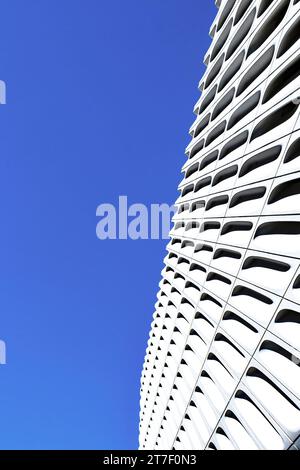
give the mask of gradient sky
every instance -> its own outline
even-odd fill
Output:
[[[192,108],[199,96],[197,85],[204,70],[203,57],[210,43],[208,31],[217,10],[212,0],[1,0],[0,57],[0,78],[7,83],[7,105],[0,107],[0,186],[1,190],[0,273],[0,336],[7,344],[7,365],[0,367],[1,449],[135,449],[138,445],[138,422],[140,374],[167,241],[101,241],[96,238],[96,207],[103,202],[116,203],[120,194],[128,195],[129,203],[172,203],[176,200],[181,167],[185,160],[184,149],[189,141],[188,129],[194,119]]]

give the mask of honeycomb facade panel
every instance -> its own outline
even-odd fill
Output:
[[[190,129],[191,141],[186,150],[187,159],[183,166],[176,214],[168,245],[141,378],[140,421],[139,449],[211,449],[299,449],[300,429],[300,105],[300,2],[296,0],[219,0],[217,14],[210,31],[212,41],[204,59],[206,70],[199,83],[200,97],[193,109],[197,117]]]

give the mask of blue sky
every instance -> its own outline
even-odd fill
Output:
[[[101,241],[96,238],[96,207],[103,202],[116,203],[119,195],[127,195],[129,203],[173,203],[176,198],[181,166],[185,160],[184,149],[189,140],[187,131],[193,120],[192,108],[198,97],[197,84],[204,70],[203,57],[210,43],[208,31],[216,11],[213,0],[1,0],[0,57],[0,78],[7,83],[7,105],[0,107],[0,185],[1,189],[0,336],[7,344],[7,365],[0,367],[1,449],[137,449],[140,375],[166,245],[166,241]]]

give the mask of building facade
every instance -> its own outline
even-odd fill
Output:
[[[186,150],[187,159],[183,167],[183,178],[179,186],[180,195],[176,202],[178,209],[171,232],[148,344],[141,381],[140,422],[140,449],[300,449],[300,119],[300,0],[217,0],[218,11],[210,31],[212,43],[204,59],[206,70],[199,84],[201,95],[194,108],[196,119],[190,130],[191,141]]]

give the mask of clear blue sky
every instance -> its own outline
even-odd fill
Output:
[[[193,120],[192,108],[198,97],[197,84],[204,70],[203,56],[210,43],[208,30],[217,9],[212,0],[1,0],[0,55],[0,78],[7,82],[7,105],[0,107],[0,186],[1,190],[0,273],[0,336],[7,344],[7,366],[0,366],[0,449],[135,449],[138,444],[139,384],[145,348],[166,245],[166,241],[101,241],[96,238],[96,207],[103,202],[116,202],[119,194],[127,194],[130,202],[155,203],[174,202],[186,145],[189,140],[187,131]]]

